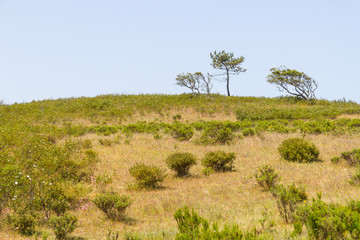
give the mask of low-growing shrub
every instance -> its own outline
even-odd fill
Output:
[[[281,178],[279,176],[276,172],[272,167],[268,165],[265,165],[258,168],[258,172],[255,174],[255,178],[260,186],[262,186],[265,190],[269,190],[276,186],[280,181]]]
[[[291,185],[286,187],[281,184],[277,185],[273,188],[271,190],[272,195],[274,196],[277,202],[277,206],[281,216],[286,223],[292,223],[294,220],[294,215],[297,208],[300,203],[305,201],[307,200],[307,196],[305,192],[305,188],[303,187],[296,187],[295,185]]]
[[[351,176],[351,180],[350,178],[349,182],[351,185],[359,186],[360,184],[360,165],[358,165],[357,170],[353,176]]]
[[[233,170],[233,161],[234,161],[236,157],[235,153],[231,152],[228,153],[224,151],[212,151],[208,153],[207,153],[203,159],[202,160],[202,165],[206,168],[211,168],[215,171],[220,172],[230,171]]]
[[[286,160],[293,162],[299,162],[304,163],[316,161],[318,160],[319,152],[319,151],[316,146],[312,143],[302,138],[290,138],[282,142],[278,148],[278,150],[281,156],[282,157]]]
[[[34,211],[24,210],[26,211],[19,211],[12,214],[8,216],[8,221],[20,235],[25,236],[31,236],[35,234],[36,232],[37,218]]]
[[[354,166],[360,164],[360,149],[354,149],[354,150],[346,152],[342,152],[341,154],[341,158],[347,161],[347,162],[350,166]]]
[[[183,124],[176,122],[178,123],[173,124],[171,134],[174,138],[181,141],[185,141],[191,139],[194,133],[194,132],[191,126],[190,126]]]
[[[120,221],[124,219],[125,215],[125,210],[131,205],[131,201],[129,196],[124,195],[120,196],[120,195],[114,192],[105,192],[105,193],[97,195],[93,201],[93,202],[98,208],[104,212],[109,219],[116,221]]]
[[[318,239],[322,240],[329,239],[360,239],[360,201],[355,201],[353,200],[349,202],[345,206],[333,203],[326,203],[321,200],[321,195],[318,195],[318,198],[313,200],[312,202],[299,207],[296,213],[296,221],[293,223],[298,226],[297,234],[301,233],[302,229],[302,225],[305,225],[310,239]]]
[[[198,143],[206,145],[209,144],[220,144],[224,145],[226,144],[230,144],[233,139],[234,139],[234,135],[231,129],[232,128],[222,126],[214,125],[209,125],[211,126],[206,126],[202,133],[202,134],[197,140]]]
[[[160,183],[163,182],[167,175],[165,172],[158,167],[153,165],[146,165],[143,163],[137,163],[129,169],[130,175],[135,178],[135,184],[137,188],[142,189],[155,189],[160,187]]]
[[[170,169],[175,171],[178,176],[181,177],[188,175],[190,167],[196,164],[197,160],[195,156],[193,154],[189,153],[175,153],[170,155],[169,155],[166,160],[167,165]]]
[[[179,231],[176,235],[175,240],[186,240],[195,239],[214,240],[218,239],[241,240],[253,240],[257,239],[258,234],[256,230],[249,232],[244,232],[236,225],[229,226],[225,224],[224,228],[221,231],[217,223],[212,224],[212,228],[208,220],[198,215],[194,210],[190,211],[187,207],[184,207],[179,209],[175,212],[174,217],[177,223],[178,231]]]
[[[112,178],[109,174],[105,172],[105,173],[98,175],[95,180],[96,184],[96,188],[97,188],[99,192],[104,193],[106,190],[108,184],[112,183]]]
[[[242,132],[243,136],[254,136],[256,133],[255,129],[253,128],[245,128]]]
[[[99,139],[99,143],[104,146],[111,146],[113,142],[111,140],[107,139]]]
[[[68,234],[69,234],[74,231],[77,226],[78,220],[76,216],[70,214],[66,214],[62,216],[57,216],[51,217],[50,221],[50,225],[54,228],[54,233],[56,237],[56,239],[61,240],[66,239]]]

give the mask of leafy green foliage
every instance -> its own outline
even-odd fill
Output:
[[[220,144],[224,145],[226,144],[230,144],[233,139],[234,139],[234,135],[231,128],[222,125],[222,124],[211,123],[205,126],[204,126],[202,134],[198,140],[196,141],[198,142],[205,145],[210,144]]]
[[[332,203],[326,203],[321,200],[321,194],[318,198],[313,200],[312,203],[308,203],[298,208],[296,215],[296,221],[294,224],[300,225],[298,232],[301,232],[301,225],[305,225],[310,238],[323,240],[328,239],[360,239],[360,202],[352,200],[348,204],[344,206]]]
[[[294,220],[294,215],[297,208],[299,204],[307,200],[307,196],[305,192],[305,188],[301,187],[297,187],[294,185],[290,185],[286,187],[281,184],[280,184],[270,189],[272,194],[275,198],[277,202],[277,206],[281,216],[286,223],[292,223]]]
[[[123,195],[121,196],[114,192],[106,191],[105,193],[97,195],[93,201],[96,206],[105,213],[108,218],[115,221],[120,221],[124,219],[125,215],[125,210],[131,205],[131,201],[129,196]]]
[[[215,171],[220,172],[231,171],[233,168],[233,161],[234,161],[236,157],[235,153],[231,152],[228,153],[224,151],[210,151],[212,152],[208,152],[202,160],[202,165],[206,168],[210,168],[214,170]]]
[[[136,164],[132,166],[129,170],[131,176],[135,178],[135,183],[137,188],[142,189],[152,189],[161,188],[160,183],[163,182],[167,175],[159,167],[152,165],[146,165],[143,163],[136,163]]]
[[[66,214],[62,216],[55,216],[50,219],[50,225],[54,228],[54,232],[56,237],[56,239],[61,240],[66,239],[68,235],[69,234],[74,231],[77,226],[78,220],[76,216],[70,214]]]
[[[189,153],[175,153],[170,155],[169,155],[166,160],[167,165],[170,169],[175,171],[179,177],[183,177],[184,176],[189,175],[189,171],[190,167],[196,164],[197,160],[195,156],[193,154]]]
[[[193,136],[194,132],[191,126],[189,126],[184,124],[178,123],[174,123],[176,124],[172,125],[172,129],[171,133],[174,138],[181,141],[189,140]]]
[[[278,151],[283,158],[288,161],[306,163],[316,161],[318,160],[319,152],[319,151],[314,144],[304,139],[300,138],[290,138],[288,139],[283,141],[278,148]]]
[[[223,50],[224,51],[218,51],[220,52],[214,51],[215,52],[209,54],[212,60],[211,66],[216,69],[223,70],[226,72],[221,75],[226,75],[227,89],[228,96],[230,96],[229,84],[230,80],[230,74],[239,74],[240,72],[244,72],[247,70],[243,68],[242,69],[241,65],[244,61],[246,59],[242,56],[238,58],[235,58],[233,53],[228,53]]]
[[[255,174],[255,178],[259,185],[263,187],[264,189],[268,191],[274,187],[279,183],[281,178],[279,176],[276,172],[271,166],[267,165],[264,165],[258,168],[258,172]]]
[[[186,206],[177,210],[174,215],[177,225],[179,231],[176,235],[175,240],[189,240],[193,239],[214,240],[238,240],[245,239],[249,240],[257,238],[257,234],[255,230],[251,232],[244,232],[236,225],[228,226],[230,225],[225,225],[223,229],[220,230],[217,223],[214,223],[210,228],[210,223],[205,219],[198,215],[194,210],[190,211]]]
[[[15,214],[9,215],[7,220],[13,227],[13,228],[23,236],[31,236],[35,234],[36,232],[36,226],[38,222],[37,217],[35,212],[28,209],[16,209],[18,210],[14,213]]]
[[[316,81],[304,73],[289,69],[284,66],[278,68],[274,68],[270,69],[271,73],[267,78],[267,80],[269,83],[277,85],[278,89],[287,93],[306,100],[310,100],[315,99],[315,92],[318,86]]]

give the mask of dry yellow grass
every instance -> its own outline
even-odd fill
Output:
[[[299,135],[279,134],[271,134],[267,133],[260,137],[250,137],[236,140],[232,145],[224,146],[207,146],[195,145],[192,141],[180,142],[166,136],[159,140],[155,140],[152,135],[137,134],[132,137],[130,144],[125,144],[123,139],[117,144],[107,147],[100,145],[96,135],[89,135],[85,138],[92,139],[94,150],[98,152],[101,160],[98,166],[97,174],[108,172],[113,176],[112,188],[121,194],[130,195],[134,202],[127,212],[129,217],[134,220],[130,223],[116,223],[106,220],[103,214],[92,205],[87,211],[77,211],[80,221],[80,225],[75,234],[91,239],[103,239],[109,228],[121,232],[134,232],[156,238],[158,237],[173,238],[176,232],[176,223],[173,217],[174,212],[179,208],[185,205],[195,209],[198,213],[211,221],[237,223],[245,229],[250,229],[259,224],[265,210],[269,212],[271,217],[278,225],[279,238],[284,225],[277,211],[275,202],[269,194],[261,189],[253,177],[259,166],[266,164],[272,165],[282,178],[282,183],[286,185],[293,183],[306,186],[306,191],[310,198],[315,197],[318,192],[322,192],[323,200],[343,203],[351,198],[359,198],[358,188],[350,185],[347,181],[355,169],[349,167],[345,164],[333,164],[330,159],[344,151],[359,147],[360,136],[348,136],[316,135],[305,137],[319,146],[321,162],[306,164],[292,163],[281,160],[276,150],[278,145],[287,138]],[[165,160],[168,155],[177,151],[194,153],[200,160],[207,152],[216,149],[235,152],[237,156],[235,163],[236,172],[211,174],[208,178],[200,173],[202,169],[199,161],[198,165],[191,169],[192,177],[185,179],[176,178],[166,167]],[[169,176],[164,182],[165,189],[150,191],[139,191],[127,190],[126,183],[132,180],[127,169],[137,162],[156,165],[168,171]],[[96,195],[96,190],[91,195]]]

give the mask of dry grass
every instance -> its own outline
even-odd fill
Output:
[[[154,140],[152,135],[133,135],[130,144],[125,144],[123,138],[119,144],[106,147],[99,144],[96,135],[85,136],[93,141],[94,148],[99,154],[101,161],[98,166],[98,173],[109,172],[113,177],[114,182],[110,186],[118,192],[130,195],[134,202],[128,210],[128,216],[133,219],[128,223],[116,223],[106,220],[103,214],[92,205],[87,211],[77,211],[81,223],[75,234],[92,239],[100,239],[105,236],[108,228],[122,232],[134,232],[149,236],[171,238],[176,234],[176,223],[172,214],[179,208],[185,205],[195,209],[198,213],[211,221],[237,223],[245,229],[250,229],[259,224],[265,210],[269,212],[272,218],[278,225],[278,236],[281,236],[284,225],[277,211],[275,202],[268,193],[263,191],[257,184],[253,176],[260,165],[271,164],[279,173],[284,185],[293,183],[307,186],[306,190],[310,198],[315,197],[317,193],[321,191],[324,200],[342,203],[351,198],[358,198],[358,188],[351,186],[347,181],[355,169],[349,167],[342,163],[335,165],[330,161],[331,157],[359,146],[360,136],[348,136],[316,135],[305,137],[317,145],[321,152],[320,156],[321,162],[306,164],[291,163],[280,159],[276,150],[278,145],[287,138],[299,135],[279,134],[265,134],[261,137],[250,137],[235,141],[233,145],[223,146],[206,146],[196,145],[190,141],[186,142],[180,142],[166,136],[159,140]],[[168,169],[169,177],[163,182],[165,189],[149,191],[140,191],[126,190],[127,182],[132,180],[127,170],[136,162],[143,162],[147,164],[154,164],[166,170],[165,160],[168,155],[177,151],[182,152],[191,152],[201,159],[207,152],[216,149],[235,152],[237,156],[235,163],[236,171],[232,172],[212,174],[208,177],[201,175],[202,166],[199,164],[191,169],[192,177],[185,179],[176,178]]]

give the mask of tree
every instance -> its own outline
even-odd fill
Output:
[[[186,87],[190,89],[194,95],[196,93],[200,95],[200,91],[204,91],[209,95],[212,88],[211,77],[209,74],[205,77],[201,72],[197,72],[193,74],[189,73],[185,74],[184,73],[180,74],[178,74],[176,80],[176,84],[182,87]]]
[[[285,91],[290,94],[301,98],[307,100],[316,99],[314,91],[319,87],[316,81],[304,73],[303,72],[299,72],[295,70],[289,69],[284,66],[278,68],[274,68],[270,69],[271,74],[267,76],[267,82],[277,85],[280,92]]]
[[[241,72],[245,72],[247,70],[243,68],[242,69],[241,65],[244,61],[246,59],[242,56],[238,58],[235,58],[233,53],[228,53],[224,51],[219,52],[215,51],[213,52],[215,53],[210,53],[210,56],[212,60],[211,66],[215,68],[216,69],[224,70],[226,72],[222,74],[219,75],[226,75],[227,91],[229,97],[230,95],[229,85],[230,79],[230,75],[237,75]]]

